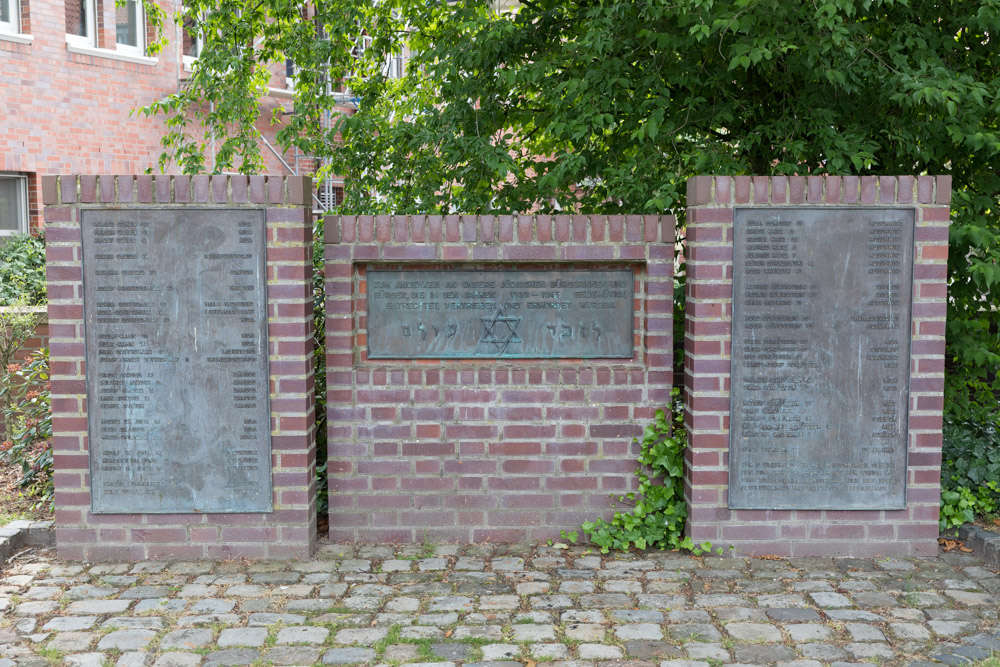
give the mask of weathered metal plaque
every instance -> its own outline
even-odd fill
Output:
[[[745,208],[735,210],[729,504],[733,509],[905,509],[906,465],[914,219],[913,209],[795,208]]]
[[[93,512],[102,513],[268,512],[272,509],[269,387],[264,215],[257,209],[146,209],[82,210],[83,259],[88,421]]]
[[[479,271],[435,270],[367,271],[367,337],[369,358],[629,358],[633,357],[634,279],[631,269],[557,270],[505,270]]]

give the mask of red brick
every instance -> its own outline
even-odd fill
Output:
[[[801,204],[805,202],[806,198],[805,192],[806,184],[805,177],[796,175],[789,177],[790,203],[795,204]]]
[[[489,454],[497,456],[529,456],[541,454],[541,444],[537,442],[509,441],[489,442]]]
[[[935,203],[938,204],[949,204],[951,200],[951,196],[952,176],[948,175],[936,176],[935,192],[936,190]]]
[[[779,528],[776,526],[754,525],[753,526],[747,525],[733,524],[733,525],[722,525],[721,536],[722,540],[729,540],[733,541],[740,540],[770,540],[779,538]],[[772,553],[771,548],[762,553]]]
[[[503,249],[503,259],[510,260],[555,260],[557,257],[557,250],[555,247],[533,246],[505,246]]]
[[[752,176],[753,190],[753,203],[764,204],[768,203],[769,191],[769,177],[765,176]]]
[[[751,177],[747,176],[737,176],[733,179],[735,184],[735,203],[740,204],[746,204],[751,202]]]
[[[811,175],[807,177],[807,201],[812,204],[818,204],[823,202],[823,194],[824,176],[819,176]]]
[[[828,175],[824,177],[826,194],[824,202],[834,204],[840,202],[842,180],[840,176]]]
[[[390,260],[434,260],[437,256],[437,248],[433,246],[387,246],[383,248],[383,259]]]
[[[876,192],[878,181],[878,177],[874,176],[861,176],[861,193],[860,202],[863,204],[871,204],[876,203]]]

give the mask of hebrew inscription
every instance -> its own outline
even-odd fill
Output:
[[[785,208],[735,209],[729,507],[736,509],[900,509],[905,507],[906,465],[914,216],[912,209]]]
[[[144,209],[82,210],[88,425],[91,464],[92,508],[95,513],[267,512],[272,505],[264,215],[256,209]]]
[[[368,358],[631,358],[633,354],[633,271],[625,269],[564,270],[541,271],[529,270],[452,271],[442,270],[367,271],[367,334]]]

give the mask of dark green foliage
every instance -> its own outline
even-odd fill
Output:
[[[944,425],[944,437],[942,471],[942,477],[960,486],[975,488],[992,480],[1000,480],[1000,429],[990,424],[960,423],[949,421]]]
[[[942,469],[942,493],[940,523],[942,530],[952,529],[973,521],[979,516],[994,515],[1000,505],[1000,430],[993,424],[984,424],[947,422],[944,427],[944,437]]]
[[[36,501],[35,508],[53,504],[51,397],[49,387],[49,365],[48,349],[44,348],[21,364],[13,364],[0,372],[0,404],[4,404],[4,419],[11,428],[11,439],[0,442],[0,463],[21,467],[21,478],[19,484]]]
[[[0,245],[0,307],[17,305],[24,306],[46,305],[45,243],[43,235],[33,236],[25,234],[11,236]]]
[[[300,66],[293,113],[281,119],[280,143],[326,159],[326,168],[347,178],[345,213],[468,213],[578,210],[584,213],[655,213],[684,210],[686,178],[696,174],[951,174],[954,186],[949,270],[947,409],[957,419],[996,420],[1000,340],[995,327],[1000,306],[1000,117],[1000,6],[989,0],[962,0],[944,5],[934,0],[820,0],[811,4],[778,0],[607,0],[535,0],[521,3],[517,12],[498,15],[486,0],[450,3],[439,0],[327,0],[316,4],[317,21],[302,18],[299,4],[285,0],[189,0],[183,9],[190,20],[203,16],[207,44],[188,87],[146,110],[168,115],[165,157],[190,172],[206,168],[203,154],[211,137],[219,151],[214,169],[257,170],[261,164],[255,124],[266,82],[265,64],[291,58]],[[359,105],[358,112],[322,122],[335,100],[325,80],[346,84]],[[405,41],[415,55],[402,81],[383,76],[386,57],[401,51]],[[364,33],[372,42],[362,56],[350,51]]]

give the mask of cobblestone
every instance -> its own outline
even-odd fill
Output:
[[[1000,648],[997,606],[1000,578],[972,555],[951,553],[939,559],[886,560],[848,559],[729,560],[654,553],[604,558],[577,546],[559,550],[542,546],[443,545],[429,554],[419,547],[324,545],[315,559],[306,562],[212,563],[64,564],[45,551],[8,561],[0,578],[0,667],[45,667],[48,655],[61,654],[62,664],[128,667],[196,667],[260,664],[287,665],[524,665],[529,659],[541,667],[768,665],[776,667],[815,667],[840,663],[863,667],[871,663],[918,667],[944,663],[958,667]]]
[[[263,646],[268,636],[268,632],[266,628],[228,628],[223,629],[216,642],[219,647],[235,647],[239,646],[254,647]]]
[[[111,650],[115,649],[123,651],[131,651],[144,649],[155,636],[157,632],[150,630],[123,630],[113,631],[101,638],[97,646],[98,650],[103,651]]]
[[[193,650],[209,646],[212,642],[214,632],[211,629],[201,628],[176,630],[167,634],[161,638],[159,646],[162,649]]]

